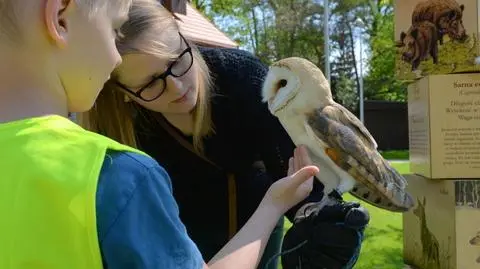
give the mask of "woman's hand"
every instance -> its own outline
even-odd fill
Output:
[[[348,269],[353,268],[356,263],[359,256],[365,231],[370,219],[368,211],[357,202],[344,202],[331,205],[324,206],[317,214],[312,214],[305,218],[293,224],[284,237],[282,245],[282,252],[289,254],[283,255],[281,260],[283,268],[319,268],[332,269],[343,268]]]
[[[288,175],[271,185],[264,198],[261,205],[270,207],[278,212],[281,216],[289,209],[305,199],[310,193],[313,187],[313,176],[320,171],[316,166],[313,166],[305,146],[301,145],[294,150],[294,156],[290,158],[289,163]]]

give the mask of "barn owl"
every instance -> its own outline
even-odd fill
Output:
[[[296,145],[305,145],[309,151],[313,163],[320,168],[320,172],[315,177],[324,184],[324,199],[317,204],[317,211],[325,205],[338,202],[338,197],[344,193],[349,192],[354,196],[377,207],[394,212],[406,212],[414,206],[413,198],[406,192],[406,180],[377,152],[377,143],[362,123],[351,113],[345,108],[333,100],[329,84],[320,69],[312,63],[305,59],[293,57],[281,60],[271,65],[265,79],[262,90],[262,96],[263,102],[267,103],[269,111],[278,119]]]

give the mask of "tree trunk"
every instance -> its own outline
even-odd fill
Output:
[[[258,35],[258,29],[257,20],[254,7],[252,6],[250,7],[251,11],[251,13],[253,25],[254,34],[253,32],[254,44],[254,50],[256,51],[258,47],[259,38]]]
[[[349,31],[348,32],[351,41],[350,45],[350,49],[352,54],[354,71],[356,79],[357,91],[358,97],[360,94],[360,78],[358,70],[356,57],[355,48],[355,41],[352,28],[350,23],[346,21],[346,25]]]

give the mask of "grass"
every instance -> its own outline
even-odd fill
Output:
[[[402,214],[398,213],[394,213],[371,206],[363,202],[359,202],[369,211],[371,219],[365,233],[365,239],[363,243],[360,257],[354,268],[357,269],[399,269],[404,268],[403,259],[403,245],[402,222]],[[409,173],[409,162],[393,162],[392,164],[400,173],[405,174]],[[399,156],[405,156],[405,152],[386,153],[396,157],[395,160]],[[344,197],[345,200],[358,201],[357,199],[347,193]],[[285,222],[285,231],[291,227],[291,223],[287,219]]]
[[[391,150],[389,151],[380,151],[381,155],[386,159],[391,160],[408,160],[409,158],[409,151],[407,150]]]

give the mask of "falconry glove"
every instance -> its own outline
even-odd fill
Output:
[[[285,235],[282,247],[282,265],[284,269],[349,269],[353,267],[357,261],[364,235],[364,230],[369,221],[369,216],[368,211],[356,202],[342,202],[323,207],[319,212],[315,212],[295,222]]]

